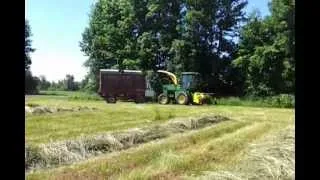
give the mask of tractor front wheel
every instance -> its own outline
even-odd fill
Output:
[[[189,101],[188,98],[187,94],[183,93],[182,93],[178,94],[178,95],[176,99],[176,102],[181,105],[185,105],[188,104]]]
[[[169,99],[167,95],[163,94],[161,94],[158,96],[158,100],[159,104],[168,104],[169,103]]]

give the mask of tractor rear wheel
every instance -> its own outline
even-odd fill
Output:
[[[176,102],[181,105],[185,105],[188,104],[189,100],[188,101],[188,97],[186,93],[179,93],[177,97],[176,98]]]
[[[161,94],[158,96],[158,100],[159,104],[168,104],[169,103],[169,99],[168,96],[162,93],[163,94]]]

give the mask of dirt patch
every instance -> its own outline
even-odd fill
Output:
[[[81,107],[83,106],[69,108],[59,107],[49,107],[37,105],[26,105],[25,108],[25,113],[36,114],[46,114],[50,113],[65,112],[71,112],[84,111],[93,110],[97,110],[97,108],[90,108],[85,106]]]
[[[126,131],[107,133],[94,136],[83,137],[73,140],[69,140],[47,144],[43,144],[35,146],[26,145],[25,169],[28,170],[42,168],[47,168],[60,165],[73,163],[74,162],[87,159],[100,154],[105,153],[123,150],[140,144],[149,142],[154,140],[168,137],[172,134],[181,133],[192,130],[206,127],[223,121],[229,120],[231,119],[221,116],[206,116],[198,118],[191,118],[183,120],[172,120],[167,123],[161,125],[151,126],[139,129],[130,129]]]

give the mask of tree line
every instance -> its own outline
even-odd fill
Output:
[[[187,71],[200,72],[202,80],[202,90],[224,95],[241,96],[245,95],[262,96],[270,96],[284,93],[293,94],[295,87],[295,64],[294,51],[295,47],[294,30],[294,14],[295,4],[294,0],[272,0],[268,5],[271,14],[262,18],[257,11],[247,15],[244,11],[248,1],[244,0],[164,0],[160,1],[154,0],[98,0],[92,7],[88,25],[83,32],[80,44],[81,50],[88,58],[85,65],[90,71],[86,78],[86,89],[93,91],[98,90],[99,76],[99,69],[105,68],[130,69],[146,71],[164,69],[172,72],[178,75],[182,72]]]
[[[166,69],[177,74],[184,71],[193,71],[201,73],[203,82],[203,90],[215,92],[224,95],[245,95],[266,96],[284,93],[294,93],[295,84],[294,35],[294,12],[295,2],[291,0],[272,0],[269,4],[271,15],[262,18],[257,12],[246,15],[244,9],[247,4],[247,0],[164,0],[160,1],[152,0],[99,0],[93,6],[88,27],[84,30],[80,44],[81,50],[89,57],[85,64],[90,70],[91,88],[95,91],[98,87],[98,71],[102,68],[137,69],[145,71],[150,70]]]
[[[40,90],[45,91],[47,90],[52,91],[76,91],[81,90],[86,91],[86,86],[88,83],[87,81],[83,80],[80,82],[74,80],[74,76],[72,75],[67,74],[65,78],[56,82],[52,81],[53,82],[48,81],[45,76],[42,75],[38,77],[36,76],[32,76],[32,74],[31,74],[27,77],[31,78],[26,81],[26,87],[25,92],[28,94],[38,94]]]

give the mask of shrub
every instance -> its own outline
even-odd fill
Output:
[[[238,97],[234,97],[220,98],[216,101],[218,105],[227,105],[242,106],[246,106],[265,107],[269,107],[288,108],[294,108],[295,106],[295,97],[294,95],[286,94],[281,94],[279,95],[266,97],[248,96],[240,98]]]
[[[293,95],[285,94],[281,94],[277,96],[272,96],[271,99],[271,105],[274,107],[291,108],[295,107],[295,99]]]

